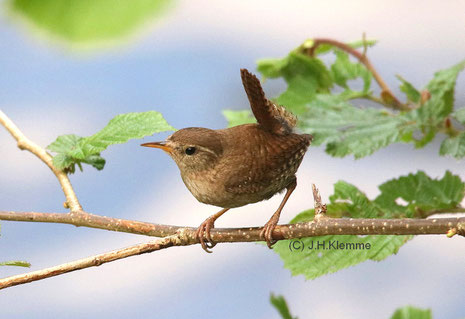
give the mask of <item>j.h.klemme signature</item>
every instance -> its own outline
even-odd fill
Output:
[[[303,240],[293,240],[289,242],[289,249],[292,251],[303,251],[304,249],[313,250],[367,250],[371,249],[371,243],[349,242],[341,242],[337,240],[333,240],[321,241],[320,240],[312,241],[306,245]]]

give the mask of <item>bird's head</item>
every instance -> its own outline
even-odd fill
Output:
[[[180,169],[181,173],[196,172],[200,172],[205,170],[214,166],[223,153],[223,146],[221,142],[220,135],[217,131],[211,129],[191,127],[182,129],[177,131],[162,142],[152,142],[141,144],[141,146],[157,148],[161,149],[170,155]]]

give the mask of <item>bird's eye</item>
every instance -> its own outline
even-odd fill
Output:
[[[188,155],[192,155],[196,152],[196,148],[194,147],[189,147],[185,149],[185,153]]]

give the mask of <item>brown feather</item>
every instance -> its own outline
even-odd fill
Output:
[[[266,130],[275,134],[284,135],[291,133],[296,124],[297,119],[294,115],[281,106],[275,104],[266,98],[260,82],[257,77],[245,69],[241,69],[241,76],[244,88],[247,94],[251,107],[253,113],[259,124]]]

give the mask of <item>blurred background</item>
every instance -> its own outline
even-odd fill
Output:
[[[120,41],[101,41],[92,31],[98,28],[99,17],[75,7],[82,16],[74,17],[63,13],[73,1],[43,1],[43,8],[55,13],[62,24],[87,16],[89,23],[87,30],[70,29],[68,34],[50,35],[46,27],[37,30],[30,18],[33,11],[26,1],[11,2],[0,0],[0,107],[28,137],[45,147],[61,134],[92,135],[119,113],[159,110],[176,129],[191,126],[222,128],[227,124],[221,113],[223,109],[248,109],[248,102],[240,81],[239,68],[255,69],[255,60],[266,57],[281,57],[310,37],[329,37],[344,41],[359,40],[363,32],[379,42],[368,54],[376,68],[396,94],[400,96],[395,75],[400,74],[417,87],[423,87],[437,70],[448,67],[464,59],[465,3],[461,1],[189,1],[165,2],[158,8],[144,8],[147,17]],[[408,304],[432,309],[435,318],[463,318],[465,311],[465,240],[456,237],[418,236],[401,248],[398,254],[378,263],[370,261],[311,281],[291,276],[277,255],[259,244],[222,244],[215,247],[213,254],[207,254],[198,246],[174,248],[3,290],[0,294],[0,308],[4,318],[98,317],[103,318],[151,317],[163,318],[280,318],[268,301],[271,292],[285,296],[293,314],[303,318],[388,318],[396,308]],[[196,226],[219,209],[197,202],[184,186],[174,163],[164,152],[139,147],[139,143],[165,139],[168,133],[111,147],[102,154],[108,161],[103,172],[88,166],[70,177],[84,209],[95,214],[160,223]],[[331,194],[335,182],[341,179],[354,184],[372,198],[379,193],[377,186],[389,179],[423,170],[432,177],[442,177],[447,169],[465,178],[462,162],[438,156],[439,140],[420,150],[414,150],[413,145],[393,145],[361,160],[330,158],[321,147],[310,148],[298,173],[299,186],[284,209],[280,222],[287,222],[298,213],[312,206],[311,183],[316,183],[325,199]],[[149,240],[142,236],[60,225],[1,221],[0,260],[28,260],[36,270]],[[58,183],[47,167],[29,153],[20,151],[7,131],[0,127],[0,210],[66,212],[62,205],[64,198]],[[282,195],[268,201],[232,210],[216,222],[219,227],[257,226],[265,223],[278,206]],[[267,81],[264,86],[268,96],[275,96],[286,88],[282,81]],[[457,83],[456,106],[464,106],[465,77],[462,73]],[[0,276],[4,277],[28,271],[18,267],[0,267]],[[37,14],[36,21],[42,22],[47,14]],[[123,10],[134,10],[135,4]]]

